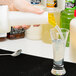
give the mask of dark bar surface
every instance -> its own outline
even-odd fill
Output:
[[[43,58],[29,55],[25,54],[22,54],[16,57],[8,56],[0,56],[0,76],[55,76],[53,75],[52,75],[50,71],[51,71],[53,63],[53,60],[51,59]],[[67,72],[64,76],[76,76],[76,64],[74,63],[72,63],[64,62],[65,68]],[[0,49],[0,54],[11,53],[13,53],[8,51],[9,50],[4,50]]]

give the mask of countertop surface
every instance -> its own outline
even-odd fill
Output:
[[[46,58],[52,59],[53,57],[53,53],[52,44],[46,44],[44,43],[40,40],[31,40],[24,38],[23,39],[11,40],[7,40],[3,42],[0,42],[0,49],[5,49],[11,51],[15,51],[19,49],[22,49],[23,50],[22,53],[35,56]],[[76,55],[74,51],[71,51],[69,47],[66,47],[65,49],[65,53],[64,60],[68,62],[71,62],[76,63]]]

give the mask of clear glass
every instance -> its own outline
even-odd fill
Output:
[[[53,63],[53,67],[51,71],[52,74],[55,75],[64,75],[66,73],[66,69],[65,71],[63,60],[64,62],[64,55],[66,44],[67,39],[69,31],[68,29],[62,28],[61,29],[62,33],[64,38],[62,39],[58,31],[54,28],[50,30],[51,38],[52,38],[53,48],[53,58],[54,56]]]

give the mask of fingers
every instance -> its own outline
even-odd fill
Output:
[[[43,10],[41,10],[35,7],[25,0],[14,0],[13,7],[14,5],[15,10],[21,11],[24,12],[29,12],[37,14],[41,14],[45,11]]]
[[[25,30],[29,28],[30,28],[31,25],[27,25],[23,24],[25,25],[21,25],[11,26],[17,29],[24,28]]]
[[[39,9],[31,5],[27,8],[27,11],[33,13],[37,14],[41,14],[45,11],[43,10]]]
[[[31,25],[22,25],[22,28],[26,29],[30,28]]]

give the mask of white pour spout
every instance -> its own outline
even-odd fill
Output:
[[[27,24],[25,25],[38,24],[47,24],[48,22],[48,12],[44,12],[43,14],[37,15],[39,14],[27,13],[23,12],[11,11],[12,12],[8,11],[8,6],[6,5],[2,5],[4,6],[0,6],[0,33],[5,33],[10,32],[11,28],[10,30],[11,26],[20,25]]]

